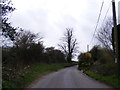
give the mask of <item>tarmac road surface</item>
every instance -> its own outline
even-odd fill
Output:
[[[77,65],[75,66],[70,67],[63,69],[62,69],[56,72],[54,72],[44,76],[43,77],[38,79],[36,83],[32,84],[30,88],[110,88],[108,89],[113,88],[105,84],[91,78],[80,71],[78,70],[77,69],[78,66]]]

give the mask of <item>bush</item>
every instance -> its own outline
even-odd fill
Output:
[[[91,70],[98,74],[104,75],[104,76],[116,74],[117,72],[117,66],[114,64],[103,64],[99,65],[94,65],[94,68],[93,66]]]
[[[93,57],[89,58],[85,55],[87,54],[85,53],[80,54],[78,58],[79,60],[79,69],[82,70],[80,69],[87,70],[91,70],[98,74],[104,75],[105,76],[110,75],[117,74],[117,69],[118,71],[117,66],[114,61],[114,52],[113,54],[112,50],[109,50],[105,48],[102,48],[98,46],[94,46],[93,49],[91,49],[90,53],[92,54],[91,56]]]
[[[106,49],[102,48],[100,49],[99,50],[99,55],[98,60],[95,61],[93,66],[92,67],[92,71],[95,71],[93,72],[98,73],[102,75],[112,75],[117,73],[117,65],[115,64],[113,55],[110,55],[109,52],[106,51]]]

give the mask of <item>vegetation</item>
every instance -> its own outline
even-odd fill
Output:
[[[67,66],[70,66],[76,64],[74,63],[62,63],[48,64],[42,63],[44,64],[40,63],[42,64],[33,64],[29,66],[25,67],[24,68],[22,72],[18,72],[20,73],[16,75],[18,76],[12,75],[11,76],[9,72],[8,74],[8,71],[6,76],[4,76],[4,78],[8,78],[7,79],[3,79],[3,88],[24,88],[28,86],[30,84],[36,79],[47,73],[51,72],[56,71]],[[17,73],[13,71],[14,70],[8,69],[12,72],[10,73],[12,74]],[[9,78],[9,81],[8,79]]]
[[[79,70],[82,70],[89,75],[95,78],[96,79],[101,80],[109,84],[115,86],[113,87],[118,87],[118,86],[117,82],[118,83],[117,79],[119,79],[118,76],[118,67],[114,60],[113,54],[112,56],[111,53],[108,52],[112,52],[107,50],[109,49],[103,48],[102,48],[99,46],[95,46],[89,51],[91,52],[84,53],[79,55],[78,60],[79,58]],[[113,83],[114,81],[114,85]],[[91,55],[88,55],[89,54]]]
[[[2,32],[2,36],[6,38],[8,38],[13,41],[14,39],[14,34],[16,33],[16,29],[18,29],[10,25],[12,24],[9,22],[8,23],[8,19],[7,15],[15,10],[16,9],[12,7],[12,5],[11,0],[2,0],[1,3],[3,4],[0,4],[0,8],[2,8],[1,12],[2,11],[0,14],[1,18],[1,22],[0,22],[1,26],[2,30],[1,28]],[[4,38],[3,42],[5,40]],[[2,22],[2,25],[1,23]]]
[[[96,38],[100,41],[101,45],[102,46],[97,45],[92,48],[89,52],[82,53],[78,56],[79,62],[79,67],[80,71],[81,69],[87,74],[94,78],[105,82],[111,85],[116,88],[120,88],[119,85],[120,78],[117,76],[119,76],[118,72],[119,72],[118,68],[118,64],[116,62],[115,64],[114,56],[115,58],[114,53],[115,48],[114,41],[113,33],[112,26],[113,28],[112,21],[111,19],[108,19],[102,26],[99,30],[97,35]],[[88,55],[89,54],[91,55]]]
[[[116,88],[118,88],[119,87],[120,89],[118,82],[119,84],[120,78],[118,76],[118,67],[114,60],[114,55],[113,51],[105,48],[103,48],[99,46],[95,46],[88,52],[80,54],[78,58],[79,60],[79,70],[83,70],[85,73],[98,80],[100,80],[109,84]]]
[[[2,70],[3,71],[2,75],[3,83],[3,87],[11,85],[10,82],[15,82],[16,78],[24,77],[23,72],[26,72],[26,69],[37,63],[41,65],[41,63],[46,63],[44,67],[48,67],[50,66],[46,64],[59,63],[65,63],[66,61],[63,53],[59,50],[55,49],[52,47],[48,48],[44,48],[43,44],[42,43],[41,39],[39,39],[40,41],[35,42],[36,38],[35,39],[36,35],[30,32],[24,31],[20,31],[22,32],[19,32],[13,43],[15,45],[12,47],[3,47],[2,51],[3,59],[2,57],[3,61]],[[5,81],[7,81],[7,84],[5,83],[4,82]],[[56,67],[53,67],[57,69],[57,65]],[[23,78],[27,79],[27,77],[25,77]],[[43,67],[43,72],[44,70],[44,68]],[[15,85],[11,84],[14,85],[10,87],[12,87]],[[29,79],[31,77],[30,75]],[[42,68],[41,66],[40,68]],[[52,68],[51,69],[52,71]]]
[[[112,48],[113,50],[114,48],[114,41],[113,37],[114,39],[113,34],[112,27],[113,29],[113,23],[111,19],[112,18],[108,18],[105,23],[102,23],[104,24],[100,27],[96,37],[98,40],[102,45],[104,47],[109,50]]]
[[[15,8],[13,8],[10,0],[5,0],[1,2],[4,4],[2,6],[0,3],[0,7],[2,7],[2,29],[2,36],[3,40],[2,49],[2,84],[3,88],[12,88],[23,87],[31,82],[40,75],[42,75],[47,72],[55,71],[59,69],[64,67],[68,67],[69,65],[73,65],[73,63],[67,63],[66,56],[62,51],[53,47],[49,47],[45,48],[46,47],[42,44],[45,43],[42,41],[43,37],[38,34],[32,33],[34,32],[27,31],[21,28],[15,28],[8,22],[8,18],[7,15],[15,10]],[[76,44],[76,38],[75,41],[73,45]],[[75,47],[74,45],[73,48]],[[73,40],[72,38],[71,40]]]
[[[41,75],[42,75],[48,72],[55,71],[61,68],[66,67],[72,64],[73,66],[72,60],[77,50],[77,40],[78,39],[74,38],[73,30],[69,28],[67,28],[63,38],[62,40],[62,44],[58,44],[62,50],[56,49],[53,47],[49,47],[45,48],[45,47],[42,40],[43,37],[38,34],[32,33],[34,32],[27,31],[23,29],[13,27],[8,21],[8,19],[7,15],[15,10],[15,8],[13,8],[10,0],[4,0],[2,1],[3,5],[0,4],[0,6],[2,9],[1,19],[2,21],[2,27],[0,30],[2,30],[3,45],[2,46],[2,72],[3,70],[2,77],[3,88],[11,88],[24,87]],[[98,46],[94,46],[89,52],[82,53],[78,56],[79,62],[79,69],[82,70],[89,75],[97,79],[99,79],[108,83],[109,83],[115,87],[118,87],[118,83],[120,79],[120,77],[117,82],[117,73],[118,67],[114,61],[114,43],[112,39],[112,22],[108,21],[100,30],[98,34],[98,40],[102,43],[102,47]],[[6,39],[8,43],[11,43],[9,47],[7,43],[6,44]],[[66,63],[69,62],[71,63]]]
[[[120,81],[120,77],[118,75],[114,75],[114,74],[110,76],[105,76],[98,74],[95,73],[91,71],[86,71],[85,73],[93,78],[96,78],[94,79],[102,81],[116,88],[120,88],[120,84],[119,86]]]

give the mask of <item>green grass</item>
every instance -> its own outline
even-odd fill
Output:
[[[117,75],[108,76],[105,76],[97,74],[93,73],[95,72],[90,71],[86,71],[85,73],[93,78],[96,78],[94,79],[102,81],[114,87],[115,88],[120,88],[120,83],[119,85],[120,80],[120,76],[119,78]]]
[[[41,76],[42,76],[47,73],[59,70],[60,69],[64,68],[64,67],[73,65],[73,63],[57,63],[53,64],[36,64],[32,65],[29,69],[24,72],[23,75],[18,77],[11,81],[9,81],[3,80],[3,88],[23,88],[27,86],[33,82],[34,80]]]

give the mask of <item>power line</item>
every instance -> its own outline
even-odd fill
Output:
[[[105,20],[109,11],[111,6],[111,1],[107,10],[104,18],[102,23],[104,23]]]
[[[95,33],[97,29],[100,18],[103,6],[104,2],[104,0],[103,0],[100,10],[100,11],[97,22],[94,32],[94,33],[90,42],[90,45],[95,35]]]

